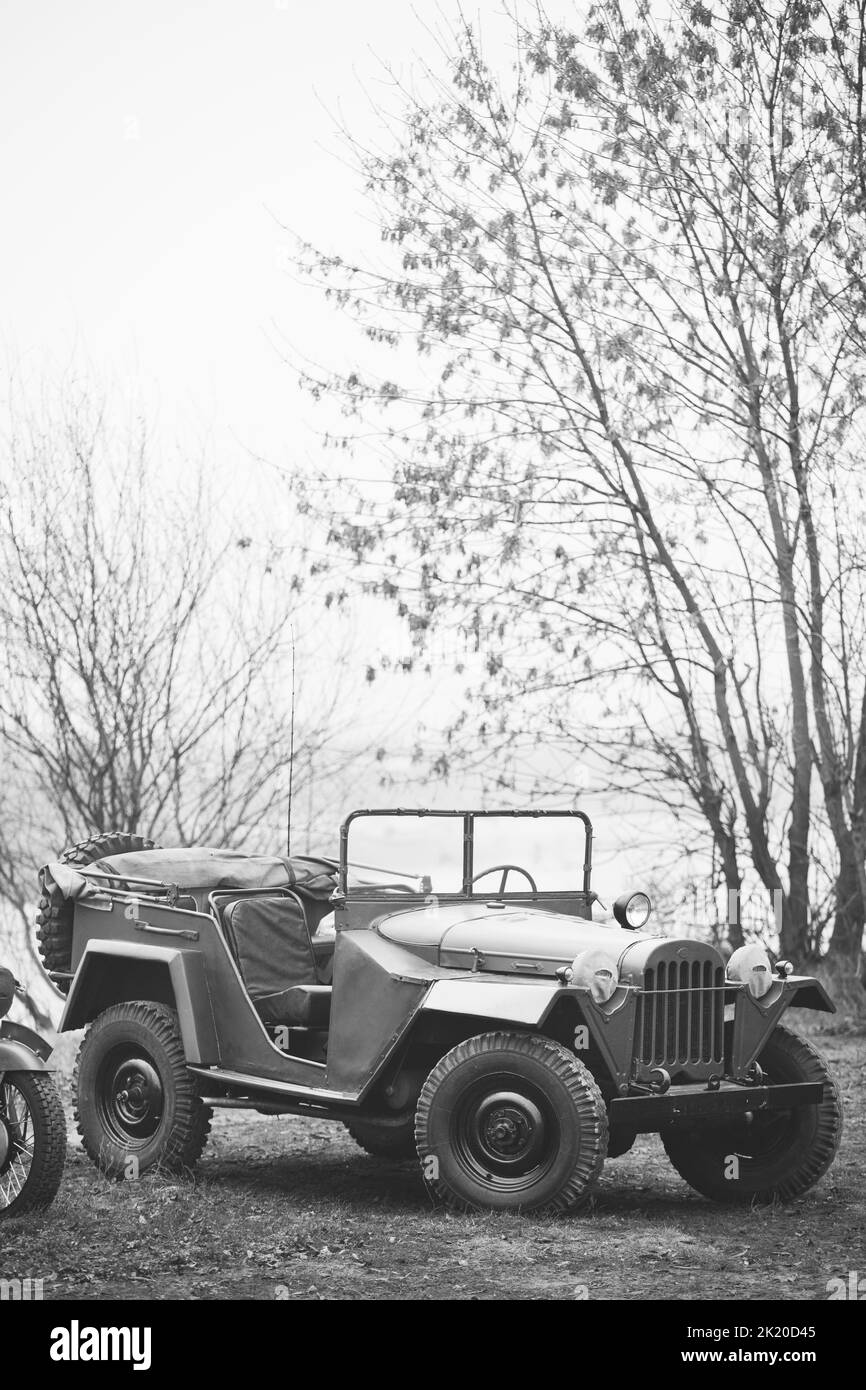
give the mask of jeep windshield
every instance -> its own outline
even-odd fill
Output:
[[[353,811],[341,828],[341,888],[353,897],[375,893],[482,897],[589,891],[591,827],[587,817],[578,811],[508,811],[402,809]],[[374,866],[388,865],[387,871]]]

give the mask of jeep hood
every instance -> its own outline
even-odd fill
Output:
[[[588,949],[605,951],[619,967],[627,951],[641,943],[654,943],[663,938],[656,934],[633,931],[568,915],[539,910],[520,905],[500,907],[476,902],[429,906],[382,916],[374,926],[380,935],[439,966],[460,969],[471,968],[502,973],[553,976],[558,968],[571,964],[576,955]]]

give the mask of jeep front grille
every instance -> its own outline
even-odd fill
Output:
[[[642,1067],[662,1066],[669,1071],[681,1070],[690,1066],[718,1063],[721,1069],[724,1059],[724,969],[710,961],[662,961],[645,971],[642,992],[638,994],[635,1036],[635,1060]]]

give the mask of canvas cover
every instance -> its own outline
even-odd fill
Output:
[[[218,889],[295,888],[307,898],[321,904],[324,909],[337,883],[337,865],[335,861],[307,856],[280,857],[248,854],[238,851],[205,847],[145,850],[109,856],[95,862],[91,867],[103,873],[117,874],[118,879],[147,879],[175,886],[183,892],[197,891],[208,892]],[[93,883],[89,883],[77,867],[59,862],[46,865],[42,872],[44,880],[55,883],[66,898],[83,898],[98,891]]]
[[[140,851],[106,857],[93,866],[105,872],[116,872],[121,876],[149,878],[174,885],[183,890],[204,889],[290,887],[302,881],[306,892],[332,892],[336,882],[336,866],[329,861],[304,857],[285,858],[246,854],[242,852],[222,849],[194,847]]]

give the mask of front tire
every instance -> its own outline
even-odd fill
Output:
[[[74,1078],[76,1123],[86,1152],[99,1169],[112,1178],[136,1177],[155,1166],[171,1173],[193,1169],[206,1143],[213,1111],[203,1103],[195,1080],[187,1067],[176,1011],[160,1003],[137,1001],[118,1004],[101,1013],[89,1027],[79,1051]]]
[[[724,1204],[793,1200],[809,1190],[826,1172],[836,1155],[844,1126],[840,1094],[823,1058],[806,1040],[779,1024],[773,1031],[758,1059],[769,1083],[821,1082],[824,1089],[821,1103],[785,1111],[757,1113],[722,1128],[669,1129],[661,1135],[668,1157],[680,1176],[701,1194]]]
[[[453,1048],[434,1068],[421,1091],[416,1118],[416,1141],[423,1174],[432,1192],[451,1209],[462,1211],[488,1209],[560,1212],[585,1202],[602,1169],[607,1150],[608,1122],[604,1099],[590,1072],[569,1050],[545,1037],[516,1033],[494,1032],[473,1037]]]
[[[0,1082],[0,1220],[45,1208],[54,1198],[61,1182],[66,1156],[66,1124],[61,1101],[51,1078],[43,1073],[7,1072]]]

